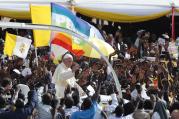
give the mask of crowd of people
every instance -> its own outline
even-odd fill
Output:
[[[31,48],[26,59],[22,59],[15,57],[5,57],[3,54],[3,41],[1,44],[0,74],[0,119],[179,119],[179,71],[178,69],[179,63],[176,58],[173,57],[168,50],[170,39],[167,33],[162,34],[159,41],[156,36],[145,30],[141,30],[137,32],[138,37],[136,39],[134,43],[126,41],[120,30],[118,30],[113,34],[108,34],[101,29],[99,29],[103,36],[106,42],[110,44],[116,51],[109,56],[109,60],[113,67],[118,77],[118,79],[121,85],[122,98],[119,98],[119,93],[116,87],[111,71],[106,63],[103,59],[95,59],[82,56],[83,57],[76,57],[68,52],[62,56],[62,60],[57,65],[53,63],[53,59],[50,54],[48,48],[41,48],[38,52],[38,66],[34,49]],[[28,36],[28,32],[22,29],[19,35]]]

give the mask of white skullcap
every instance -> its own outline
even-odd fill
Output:
[[[71,58],[73,61],[73,56],[70,54],[65,54],[63,58],[64,59],[66,59]]]

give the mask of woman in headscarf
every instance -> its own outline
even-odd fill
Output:
[[[169,119],[169,116],[167,114],[167,108],[165,104],[161,101],[158,101],[155,106],[152,117],[152,119]]]

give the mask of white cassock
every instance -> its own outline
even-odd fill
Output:
[[[67,86],[67,85],[71,85],[69,86],[74,87],[75,83],[75,78],[73,73],[72,72],[71,68],[66,67],[66,66],[63,62],[61,63],[57,66],[57,67],[55,71],[52,79],[52,83],[53,83],[55,84],[56,94],[57,97],[64,97],[64,93],[65,89]]]

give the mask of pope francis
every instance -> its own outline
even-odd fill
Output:
[[[56,69],[53,76],[52,83],[54,83],[55,84],[56,94],[57,97],[64,97],[64,93],[65,89],[67,86],[67,85],[71,85],[69,86],[74,87],[75,83],[75,78],[71,68],[73,61],[73,56],[70,54],[65,54],[62,58],[62,63],[59,64]]]

